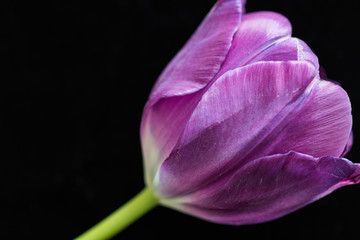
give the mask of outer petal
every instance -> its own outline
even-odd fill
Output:
[[[184,127],[197,103],[201,96],[202,92],[198,92],[188,95],[161,99],[149,110],[143,114],[141,133],[141,138],[145,171],[145,179],[148,186],[151,186],[155,175],[164,159],[168,157],[183,131]]]
[[[287,114],[300,104],[307,95],[305,91],[316,75],[316,71],[313,65],[306,61],[302,62],[265,62],[257,63],[228,72],[215,82],[205,93],[191,116],[179,141],[167,160],[162,165],[155,183],[158,187],[160,196],[174,196],[185,195],[202,188],[211,181],[218,179],[230,169],[246,163],[251,158],[245,158],[248,152],[259,143],[259,141],[281,121],[286,118]],[[244,159],[239,162],[240,156]]]
[[[237,171],[221,189],[211,196],[201,199],[187,199],[191,201],[176,203],[171,201],[163,203],[171,207],[177,208],[192,215],[215,222],[229,224],[250,224],[264,222],[277,218],[294,211],[330,193],[339,187],[359,182],[360,168],[359,164],[354,164],[345,159],[330,157],[324,157],[317,159],[310,156],[294,152],[284,154],[280,154],[261,158],[247,164]]]
[[[150,98],[151,102],[163,97],[177,96],[194,92],[204,87],[218,72],[230,48],[232,38],[240,23],[242,10],[242,0],[223,0],[216,3],[216,4],[192,36],[165,69],[155,85]]]
[[[260,144],[249,154],[252,158],[279,153],[285,153],[291,150],[308,154],[315,157],[319,157],[329,155],[336,157],[342,156],[345,147],[348,143],[352,125],[351,106],[347,94],[340,86],[328,81],[317,81],[306,99],[299,108],[289,113],[286,119],[279,123],[277,127],[270,132],[262,139]]]
[[[353,143],[353,132],[351,131],[348,141],[341,156],[342,157],[346,156],[348,154],[352,147]]]
[[[252,59],[266,49],[278,42],[288,38],[291,36],[291,25],[287,18],[275,12],[256,12],[247,14],[242,17],[242,21],[235,35],[228,55],[223,65],[219,74],[220,75],[225,72],[247,64]]]
[[[160,76],[151,93],[150,98],[145,107],[141,125],[141,137],[147,183],[151,179],[161,163],[169,154],[177,141],[191,113],[202,94],[200,90],[216,75],[230,47],[233,36],[240,22],[242,7],[242,0],[219,0],[190,39],[169,64]]]
[[[280,14],[273,12],[255,12],[244,15],[240,26],[234,37],[229,53],[218,75],[219,76],[227,71],[249,64],[260,61],[276,61],[307,60],[313,63],[317,70],[320,67],[316,56],[304,42],[296,38],[291,38],[291,25],[287,18]]]

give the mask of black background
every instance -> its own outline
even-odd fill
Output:
[[[143,188],[143,174],[139,136],[139,127],[142,110],[152,86],[162,70],[189,37],[216,1],[194,0],[119,0],[115,1],[85,1],[11,2],[1,1],[0,6],[0,124],[1,154],[0,181],[1,239],[72,239],[119,207]],[[350,186],[338,190],[332,194],[290,215],[268,223],[248,226],[228,226],[213,224],[161,207],[156,208],[119,235],[116,239],[136,239],[144,234],[159,239],[170,239],[176,237],[220,237],[224,239],[256,239],[264,237],[278,239],[341,239],[358,237],[360,206],[360,186]],[[348,93],[353,105],[355,144],[347,158],[359,163],[359,107],[358,82],[360,78],[358,60],[360,52],[358,31],[360,7],[358,1],[274,0],[248,0],[247,11],[271,10],[281,13],[290,19],[293,25],[293,35],[304,40],[318,56],[329,77],[339,82]]]

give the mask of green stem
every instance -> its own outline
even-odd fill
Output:
[[[114,212],[97,224],[83,234],[76,238],[76,240],[97,240],[110,239],[123,230],[128,226],[147,212],[153,208],[158,205],[158,201],[153,194],[149,188],[145,187],[144,189],[133,198]]]

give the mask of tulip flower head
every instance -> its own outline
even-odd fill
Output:
[[[195,32],[165,69],[154,86],[144,109],[141,125],[141,138],[144,160],[146,184],[162,205],[214,222],[235,225],[265,222],[283,216],[317,200],[340,187],[360,182],[360,166],[344,158],[352,144],[352,126],[351,105],[347,94],[338,84],[320,78],[318,58],[302,40],[291,36],[291,24],[284,16],[273,12],[262,12],[244,13],[244,0],[219,0]]]

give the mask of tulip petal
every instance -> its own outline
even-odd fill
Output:
[[[349,99],[346,92],[338,85],[328,81],[322,80],[315,83],[309,95],[299,108],[289,113],[286,119],[263,138],[258,146],[254,148],[248,156],[255,158],[266,155],[270,155],[278,153],[285,153],[291,150],[308,154],[315,157],[319,157],[329,155],[336,157],[341,157],[348,142],[351,132],[352,124],[351,107]]]
[[[149,183],[162,162],[169,154],[177,141],[190,115],[201,96],[202,92],[197,90],[202,89],[217,73],[230,47],[232,38],[239,25],[244,1],[236,0],[220,0],[216,4],[190,39],[169,64],[159,78],[153,89],[149,99],[144,109],[140,132],[144,159],[146,180]]]
[[[192,199],[188,202],[177,203],[167,202],[164,204],[190,214],[213,222],[237,225],[259,223],[275,219],[292,212],[330,193],[340,187],[347,185],[358,183],[360,180],[360,164],[354,164],[347,160],[342,158],[327,157],[315,158],[311,156],[295,152],[290,152],[286,154],[279,154],[260,158],[245,165],[234,174],[219,191],[212,195],[201,199]]]
[[[240,23],[243,5],[241,0],[223,0],[217,2],[213,9],[209,13],[195,32],[184,46],[167,66],[159,78],[152,91],[150,99],[150,103],[155,102],[160,98],[188,94],[197,91],[202,88],[213,79],[218,72],[230,48],[233,37]]]
[[[314,65],[316,69],[319,69],[319,64],[317,56],[313,53],[306,43],[299,39],[293,37],[282,41],[281,41],[266,49],[249,61],[249,64],[259,61],[291,61],[295,60],[304,61],[309,61]],[[320,78],[320,73],[318,73],[316,77]]]
[[[319,67],[318,58],[304,42],[296,38],[291,38],[291,25],[288,19],[282,15],[274,12],[255,12],[244,15],[241,20],[241,24],[238,30],[235,34],[229,53],[218,75],[219,76],[229,70],[237,68],[241,66],[259,61],[276,61],[307,60],[313,63],[317,70]]]
[[[291,38],[291,25],[287,18],[280,14],[273,12],[255,12],[244,15],[240,26],[234,37],[229,53],[218,75],[220,76],[227,71],[241,66],[259,61],[278,61],[307,60],[313,63],[317,70],[319,67],[318,58],[302,40],[295,38]]]
[[[148,185],[151,186],[153,179],[161,164],[169,155],[179,138],[183,130],[185,125],[198,101],[201,96],[201,92],[197,92],[189,95],[161,99],[148,110],[143,115],[141,129],[141,139],[145,169],[145,178]]]
[[[167,197],[185,195],[201,188],[209,182],[221,177],[222,174],[232,168],[252,160],[251,158],[245,158],[252,148],[256,146],[262,138],[286,117],[288,113],[298,106],[308,94],[306,90],[316,75],[316,71],[313,65],[307,61],[295,62],[259,62],[226,73],[211,86],[202,97],[189,120],[181,137],[169,156],[162,165],[155,181],[158,186],[158,195]],[[238,163],[239,155],[245,159]],[[192,160],[196,155],[196,161]]]
[[[235,34],[227,57],[218,76],[229,70],[245,65],[263,51],[275,44],[284,40],[290,38],[292,29],[291,30],[291,25],[287,18],[275,12],[256,12],[252,13],[249,13],[243,16],[239,28]]]
[[[351,131],[348,141],[346,145],[342,154],[341,153],[341,157],[343,157],[347,155],[351,149],[353,144],[353,132]]]

